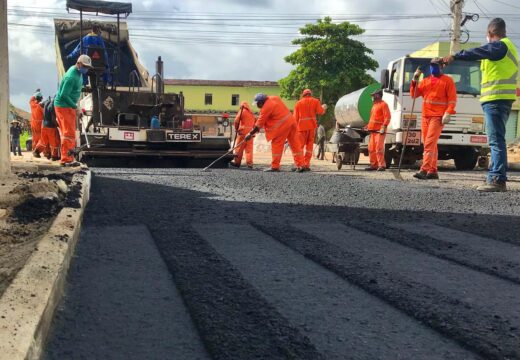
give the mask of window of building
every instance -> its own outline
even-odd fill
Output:
[[[212,105],[212,94],[206,93],[205,96],[205,105]]]
[[[233,94],[231,98],[231,105],[234,106],[238,106],[239,104],[239,94]]]

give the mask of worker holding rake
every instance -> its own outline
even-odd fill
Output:
[[[430,71],[431,75],[425,78],[418,84],[419,78],[422,73],[420,69],[415,72],[414,77],[411,83],[410,93],[412,98],[423,97],[423,102],[421,128],[422,141],[424,145],[423,162],[420,171],[413,176],[419,180],[435,179],[439,179],[437,166],[438,158],[438,142],[444,125],[450,122],[452,114],[455,114],[455,109],[457,98],[457,94],[455,84],[451,77],[443,74],[442,70],[445,64],[441,58],[433,58],[430,64]]]

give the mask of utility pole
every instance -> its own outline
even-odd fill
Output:
[[[460,51],[461,26],[462,18],[462,11],[464,4],[464,0],[450,0],[450,8],[452,16],[451,42],[450,45],[450,55]]]
[[[9,176],[11,174],[10,161],[10,150],[9,127],[9,74],[8,51],[8,37],[7,0],[0,0],[0,178]]]

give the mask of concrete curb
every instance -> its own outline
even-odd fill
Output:
[[[86,174],[75,174],[72,183],[80,182],[82,187],[80,201],[81,208],[63,208],[57,216],[48,232],[37,244],[37,250],[30,257],[25,265],[19,272],[0,299],[0,360],[39,359],[42,353],[44,343],[50,328],[54,312],[62,297],[67,273],[79,236],[84,210],[89,200],[91,173],[87,170]]]

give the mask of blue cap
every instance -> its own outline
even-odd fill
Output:
[[[254,101],[258,103],[259,102],[263,102],[263,101],[267,100],[267,95],[263,93],[259,93],[255,95]]]

